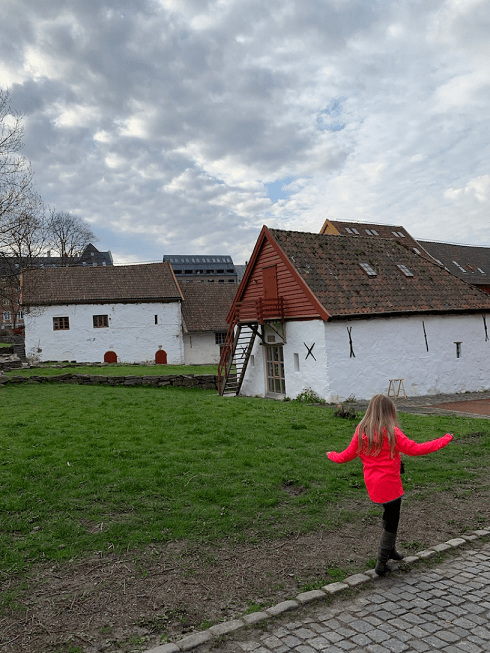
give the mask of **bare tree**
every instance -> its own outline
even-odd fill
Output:
[[[88,226],[78,217],[66,212],[57,212],[53,209],[48,214],[40,197],[34,190],[30,162],[19,153],[23,146],[22,139],[24,133],[23,116],[12,108],[9,92],[0,90],[0,307],[11,315],[10,322],[15,328],[16,320],[20,307],[20,290],[22,273],[26,270],[43,264],[46,251],[52,249],[60,258],[59,264],[69,265],[74,264],[90,242],[98,240]]]
[[[13,211],[5,215],[3,221],[4,230],[0,235],[0,298],[4,312],[9,312],[11,325],[16,328],[17,319],[20,309],[20,280],[23,272],[28,269],[37,266],[45,250],[49,235],[49,223],[44,206],[39,196],[31,192],[24,200],[24,204]]]
[[[88,244],[98,240],[88,225],[79,217],[63,211],[59,212],[52,211],[49,222],[50,244],[53,250],[57,253],[61,260],[60,263],[66,265],[73,264],[81,255]]]
[[[26,158],[19,154],[23,146],[22,139],[24,131],[23,124],[23,116],[11,108],[9,91],[0,90],[0,235],[9,226],[4,224],[5,217],[9,214],[16,211],[26,200],[32,189],[32,173],[30,165]]]

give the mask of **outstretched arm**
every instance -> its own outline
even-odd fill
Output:
[[[327,457],[334,462],[339,463],[343,463],[348,462],[356,458],[358,454],[358,441],[357,430],[353,437],[350,444],[344,451],[339,453],[332,451],[326,453]]]
[[[452,434],[448,433],[442,437],[423,443],[418,443],[406,437],[404,433],[399,429],[395,430],[397,446],[400,452],[412,456],[425,455],[438,450],[448,445],[453,438]]]

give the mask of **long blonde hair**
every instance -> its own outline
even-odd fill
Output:
[[[396,407],[390,398],[380,394],[372,397],[364,417],[358,425],[358,452],[362,449],[369,455],[378,455],[382,449],[383,437],[387,436],[392,458],[395,454],[395,429],[398,425]],[[363,434],[367,438],[367,445],[363,438]]]

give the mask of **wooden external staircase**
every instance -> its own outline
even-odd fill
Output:
[[[262,337],[259,325],[264,324],[264,320],[284,320],[284,303],[282,298],[266,299],[260,298],[256,300],[247,302],[239,302],[235,305],[235,309],[222,350],[218,371],[218,382],[219,394],[227,396],[234,396],[239,394],[256,337]]]

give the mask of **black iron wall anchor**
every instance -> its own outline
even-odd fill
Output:
[[[425,326],[425,322],[423,321],[422,320],[423,328],[424,335],[426,347],[427,352],[429,352],[429,349],[427,336]]]
[[[350,357],[355,357],[355,353],[354,352],[352,338],[351,334],[352,330],[352,327],[347,327],[347,328],[349,339],[350,353]]]
[[[484,327],[485,333],[485,341],[488,341],[489,339],[488,333],[487,329],[486,318],[485,316],[482,316],[483,320]]]
[[[316,359],[312,351],[315,345],[315,343],[312,344],[311,347],[308,347],[305,342],[304,344],[308,352],[305,358],[305,360],[311,355],[314,360],[316,361]]]

